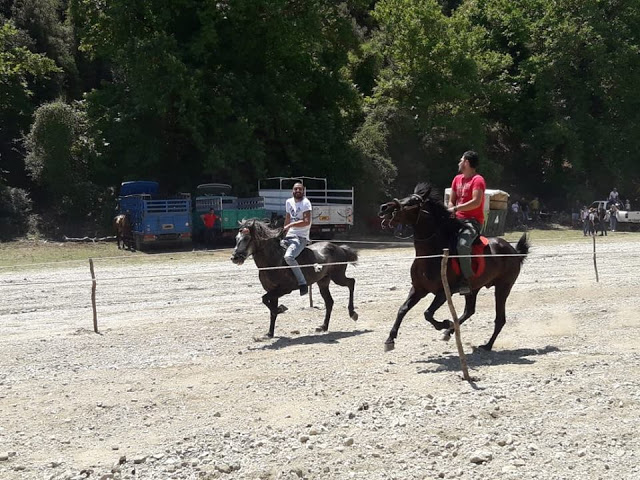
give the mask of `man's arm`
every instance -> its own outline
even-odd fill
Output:
[[[300,220],[291,223],[287,223],[291,220],[288,214],[285,220],[285,224],[284,229],[288,229],[291,227],[305,227],[311,225],[311,210],[303,212],[303,218]]]
[[[449,197],[448,206],[449,210],[451,210],[455,205],[457,199],[457,195],[455,190],[452,185],[451,192],[451,193]]]
[[[467,202],[460,204],[456,206],[450,206],[448,211],[454,212],[461,211],[465,211],[472,210],[479,207],[482,203],[482,201],[484,194],[484,190],[480,189],[475,189],[472,193],[472,199]]]

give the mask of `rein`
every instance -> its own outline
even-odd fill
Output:
[[[439,233],[438,230],[437,230],[432,233],[432,234],[425,238],[415,238],[415,235],[414,238],[414,242],[418,242],[418,241],[422,242],[426,242],[430,240]],[[424,212],[426,214],[430,213],[423,209],[420,209],[418,216],[415,223],[417,225],[420,219],[420,215]]]

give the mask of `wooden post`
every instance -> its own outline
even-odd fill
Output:
[[[309,297],[309,302],[310,308],[313,308],[312,288],[312,284],[309,284],[308,289],[309,287],[309,293],[308,291]]]
[[[596,278],[596,282],[600,283],[599,282],[599,277],[597,268],[596,255],[596,235],[593,235],[593,260]]]
[[[96,297],[96,280],[94,270],[94,266],[93,261],[90,257],[89,261],[91,277],[92,277],[92,291],[91,295],[93,314],[93,324],[95,333],[99,333],[98,328],[97,318]]]
[[[452,301],[450,288],[447,277],[447,266],[449,255],[449,249],[444,249],[441,265],[441,277],[447,300],[448,305],[453,319],[455,338],[464,379],[468,381],[471,381],[468,371],[467,363],[461,340],[459,321]]]

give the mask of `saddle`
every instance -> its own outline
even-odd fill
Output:
[[[485,247],[489,245],[489,241],[486,237],[479,235],[472,244],[472,250],[471,254],[474,255],[472,259],[472,269],[474,273],[473,278],[479,277],[485,272],[486,260],[484,256],[475,256],[476,255],[483,255]],[[451,258],[450,263],[451,267],[456,275],[461,275],[461,271],[459,261],[457,258]],[[452,248],[450,249],[454,255],[457,255],[457,238]]]

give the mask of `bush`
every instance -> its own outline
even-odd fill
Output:
[[[29,233],[32,222],[32,202],[27,192],[22,189],[5,186],[0,184],[0,240],[9,240]]]

